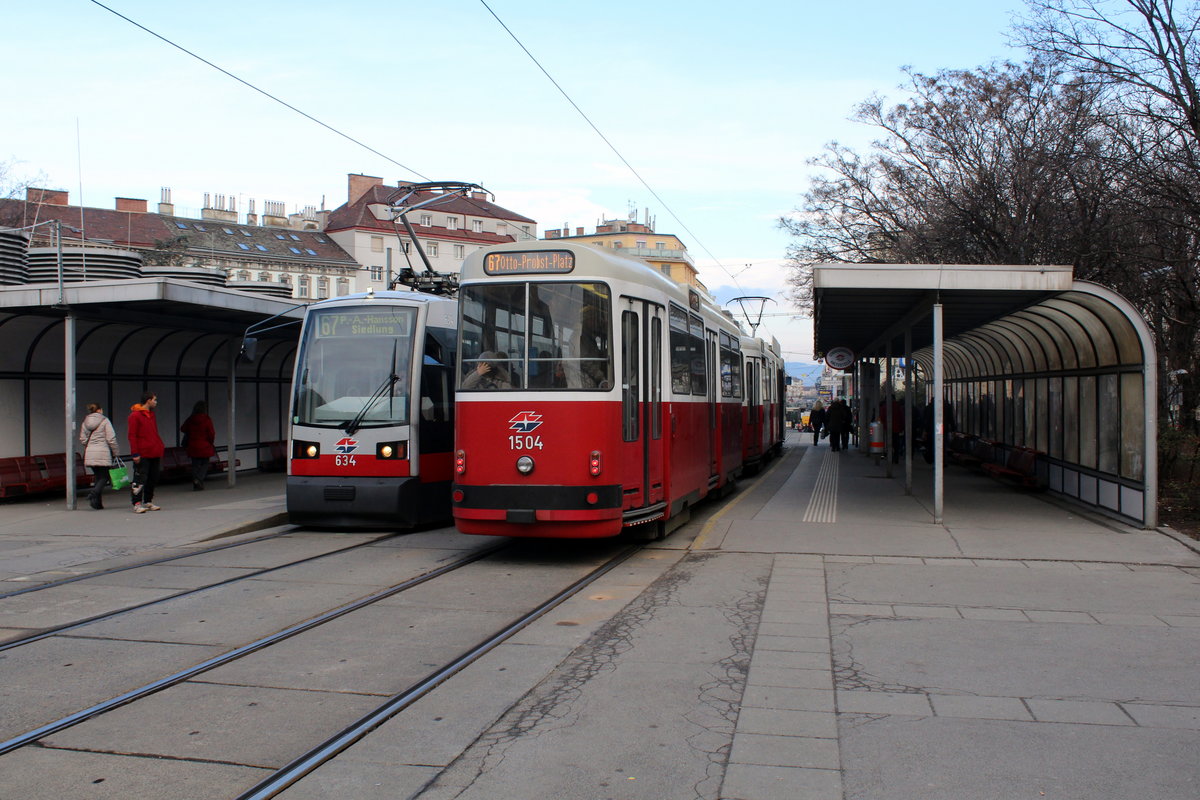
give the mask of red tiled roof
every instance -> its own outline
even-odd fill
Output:
[[[394,232],[392,223],[378,220],[367,206],[375,204],[387,204],[389,199],[399,191],[399,187],[375,185],[353,204],[344,204],[331,212],[326,229],[332,231],[352,229],[367,229]],[[465,217],[488,217],[507,222],[536,224],[535,220],[516,213],[485,200],[466,198],[453,193],[444,200],[426,208],[441,213],[459,214]],[[450,232],[443,228],[425,228],[414,223],[414,229],[429,235],[435,234],[440,238],[460,238],[464,241],[496,243],[506,241],[512,241],[512,237],[477,233],[461,230]],[[425,192],[416,194],[416,201],[432,198],[435,193]]]

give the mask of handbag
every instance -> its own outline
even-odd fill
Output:
[[[111,484],[114,489],[121,489],[130,486],[132,481],[130,468],[118,457],[116,460],[116,466],[112,468],[108,471]]]

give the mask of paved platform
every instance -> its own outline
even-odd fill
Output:
[[[947,473],[944,524],[932,524],[929,468],[918,463],[912,496],[873,459],[853,451],[837,454],[791,432],[784,458],[659,546],[664,563],[685,564],[695,577],[690,583],[661,566],[665,579],[626,595],[631,624],[623,645],[589,683],[571,683],[566,699],[590,710],[571,728],[506,744],[504,761],[479,782],[469,740],[438,754],[402,755],[415,741],[399,718],[372,735],[337,768],[294,787],[287,797],[386,797],[592,798],[593,788],[548,783],[572,762],[580,769],[626,758],[629,719],[656,718],[666,730],[679,705],[709,713],[702,757],[712,759],[711,780],[693,787],[645,769],[619,795],[631,798],[934,800],[1034,798],[1192,798],[1200,796],[1200,555],[1195,544],[1165,531],[1141,531],[954,466]],[[282,475],[243,474],[234,489],[215,479],[203,493],[182,485],[164,487],[157,498],[164,511],[135,515],[111,495],[105,511],[66,511],[61,499],[0,505],[0,589],[89,570],[89,565],[277,524],[282,515]],[[566,627],[549,620],[470,668],[512,675],[517,699],[544,675],[560,671],[588,626]],[[679,762],[695,755],[696,743],[676,738],[656,745]],[[463,714],[478,716],[486,698],[508,708],[493,679]],[[539,664],[529,663],[532,644],[565,643]],[[747,633],[733,645],[719,625]],[[621,707],[625,694],[644,705]],[[655,597],[673,598],[657,612]]]

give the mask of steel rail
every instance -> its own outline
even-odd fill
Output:
[[[382,540],[394,537],[399,534],[389,534],[370,540],[272,567],[237,575],[214,583],[181,591],[155,599],[56,626],[41,629],[30,635],[0,643],[0,652],[25,645],[91,624],[183,597],[245,580],[256,578],[269,573],[372,545]]]
[[[326,741],[294,760],[237,797],[237,800],[265,800],[276,796],[363,738],[416,701],[549,611],[559,605],[642,549],[640,546],[629,546],[605,563],[537,607],[403,691],[391,697],[377,708]]]
[[[284,536],[296,531],[292,530],[270,534],[243,541],[228,543],[187,553],[170,556],[138,563],[96,571],[29,586],[16,590],[0,594],[0,600],[96,577],[105,576],[120,572],[163,563],[209,553]]]
[[[219,667],[340,617],[484,558],[510,545],[505,542],[479,551],[414,578],[326,612],[318,616],[209,659],[196,665],[122,694],[0,743],[0,756],[129,703],[158,692],[208,671]]]

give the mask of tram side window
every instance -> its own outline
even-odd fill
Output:
[[[524,284],[501,284],[470,287],[469,291],[463,291],[460,301],[461,313],[462,357],[460,361],[460,388],[466,390],[488,390],[520,388],[521,356],[524,346],[526,324]]]
[[[740,345],[739,340],[722,331],[720,337],[721,385],[722,396],[728,398],[740,398],[742,394],[742,382]]]
[[[622,316],[622,330],[623,368],[622,381],[623,420],[623,441],[635,441],[639,438],[640,382],[640,340],[637,314],[626,310]]]
[[[672,304],[670,308],[670,336],[671,358],[672,392],[678,394],[690,394],[692,390],[691,381],[691,351],[688,332],[688,314],[681,308]]]
[[[692,314],[689,318],[689,336],[691,383],[692,394],[702,396],[707,395],[707,384],[706,351],[704,341],[704,328],[702,319],[697,315]]]

